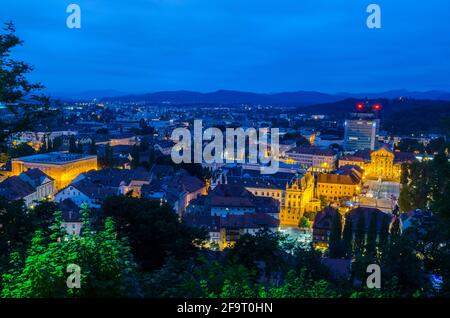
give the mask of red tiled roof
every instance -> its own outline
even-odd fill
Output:
[[[356,175],[352,174],[333,174],[323,173],[318,175],[318,179],[317,182],[320,183],[339,184],[352,185],[356,185],[360,183],[360,180]]]

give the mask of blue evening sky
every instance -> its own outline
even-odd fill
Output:
[[[40,81],[53,93],[66,93],[102,89],[110,89],[133,93],[183,89],[207,92],[219,89],[230,89],[261,92],[272,92],[302,90],[315,90],[325,92],[371,92],[403,88],[414,90],[450,90],[450,1],[445,0],[24,0],[1,0],[0,21],[12,20],[16,25],[18,35],[25,40],[24,46],[13,52],[17,56],[35,66],[31,79]],[[366,7],[371,3],[378,3],[382,9],[382,30],[369,30],[366,25]],[[66,24],[66,8],[71,2],[81,6],[81,29],[67,29]]]

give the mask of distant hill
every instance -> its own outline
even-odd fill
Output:
[[[384,98],[393,99],[401,97],[405,97],[417,99],[434,100],[450,100],[450,94],[449,92],[434,90],[422,92],[416,91],[410,91],[403,89],[399,90],[392,90],[384,92],[378,93],[338,93],[339,96],[348,97],[358,98],[362,98],[366,97],[371,99],[378,98]]]
[[[445,109],[450,107],[450,101],[417,99],[409,98],[401,99],[375,98],[373,99],[368,99],[369,103],[380,103],[382,106],[382,110],[380,113],[381,117],[389,116],[395,113],[402,112],[406,112],[411,109],[418,108],[426,110],[431,107],[440,106]],[[359,98],[348,98],[332,103],[325,103],[302,107],[298,107],[297,111],[306,113],[325,114],[329,114],[347,116],[349,112],[354,112],[356,109],[356,104],[362,100]]]
[[[138,102],[143,101],[155,103],[194,104],[204,103],[207,104],[226,104],[230,105],[243,104],[274,104],[295,105],[299,106],[304,105],[310,105],[320,103],[334,102],[342,99],[342,97],[318,92],[307,91],[287,92],[270,94],[246,92],[227,90],[222,90],[206,93],[180,90],[182,91],[169,91],[135,95],[128,95],[117,97],[110,97],[101,99],[104,101]]]
[[[401,100],[397,98],[395,99],[374,99],[369,102],[377,102],[382,105],[382,109],[380,113],[382,128],[390,132],[398,134],[423,133],[450,133],[450,101],[432,100],[423,100],[407,98]],[[327,103],[304,107],[298,107],[295,112],[300,113],[333,115],[333,117],[342,119],[347,118],[348,114],[355,111],[355,106],[360,99],[351,98],[331,103]]]
[[[200,92],[183,90],[171,91],[164,91],[141,94],[128,94],[113,90],[92,90],[74,94],[54,94],[65,100],[91,100],[95,98],[102,101],[139,102],[181,104],[221,104],[228,105],[251,104],[298,106],[302,107],[311,105],[333,103],[353,98],[361,100],[365,98],[374,99],[382,98],[389,99],[395,99],[401,97],[406,97],[415,99],[436,100],[446,100],[450,101],[450,93],[442,91],[432,91],[422,92],[403,90],[394,90],[377,93],[346,93],[330,94],[313,91],[302,91],[271,93],[259,93],[228,90],[221,90],[204,93]]]
[[[89,90],[81,92],[75,93],[66,93],[58,92],[50,94],[53,98],[58,99],[65,101],[87,100],[91,100],[95,99],[99,100],[105,97],[113,98],[116,97],[126,95],[126,93],[114,90],[103,89],[105,90]]]

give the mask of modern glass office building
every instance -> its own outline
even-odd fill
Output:
[[[379,119],[376,119],[372,113],[361,113],[355,114],[352,118],[345,121],[344,126],[345,131],[344,136],[344,151],[354,151],[366,149],[374,150],[375,148],[376,137],[379,127]]]

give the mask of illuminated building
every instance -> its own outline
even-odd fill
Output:
[[[280,210],[280,225],[298,226],[299,222],[305,211],[317,211],[320,207],[320,202],[314,199],[314,176],[310,171],[304,174],[295,176],[286,186],[284,203]]]
[[[242,169],[242,167],[234,166],[235,167],[225,168],[220,171],[213,177],[212,184],[212,188],[222,184],[243,186],[247,190],[257,197],[274,199],[279,202],[279,217],[281,225],[298,226],[301,217],[305,211],[316,211],[320,209],[320,202],[315,198],[314,189],[314,175],[310,171],[300,174],[281,172],[271,175],[262,175],[257,171]]]
[[[386,147],[382,147],[375,151],[364,150],[356,152],[353,156],[346,155],[339,160],[339,167],[343,167],[345,165],[356,165],[362,167],[365,172],[364,177],[371,179],[379,179],[389,181],[394,181],[399,182],[401,171],[401,163],[412,162],[416,160],[416,158],[413,153],[399,152],[393,152]]]
[[[245,234],[254,235],[262,229],[265,229],[275,233],[279,226],[279,220],[265,213],[247,213],[239,215],[229,214],[224,216],[200,215],[193,213],[184,214],[183,220],[192,227],[202,228],[207,231],[209,235],[209,239],[204,246],[209,249],[222,250],[233,247],[240,237]]]
[[[333,219],[339,212],[335,209],[329,206],[327,206],[321,211],[316,214],[312,228],[313,228],[313,243],[315,248],[322,250],[327,250],[330,236],[332,228]]]
[[[373,150],[375,147],[376,132],[378,128],[379,122],[376,120],[369,120],[358,119],[354,120],[345,120],[344,148],[346,151],[350,151],[364,149],[369,149]]]
[[[301,168],[306,169],[310,169],[317,172],[325,172],[335,170],[337,158],[336,153],[331,150],[327,149],[321,149],[314,147],[298,147],[291,150],[286,153],[287,160],[285,161],[288,163],[297,163]]]
[[[324,197],[331,201],[337,201],[343,198],[353,197],[360,194],[362,186],[362,180],[363,172],[361,168],[357,166],[348,166],[332,174],[328,173],[319,174],[317,178],[317,195],[320,197]]]
[[[215,173],[211,180],[211,189],[214,189],[219,184],[242,185],[255,196],[272,198],[276,200],[281,204],[283,201],[285,191],[286,183],[292,178],[293,174],[291,173],[280,172],[270,175],[261,175],[259,170],[244,169],[243,167],[235,165],[228,165]]]
[[[376,118],[376,112],[382,109],[378,103],[371,108],[367,104],[359,103],[357,106],[357,112],[349,114],[352,117],[344,122],[344,147],[345,151],[353,151],[366,149],[375,150],[376,133],[378,132],[380,120]]]
[[[338,163],[339,168],[350,165],[362,167],[360,168],[364,169],[367,162],[366,161],[364,158],[358,156],[346,155],[339,159],[339,165]]]
[[[142,187],[149,184],[151,179],[151,173],[141,167],[129,170],[117,169],[110,168],[99,170],[93,170],[80,174],[77,178],[73,180],[69,186],[58,192],[55,196],[56,202],[62,202],[67,199],[71,199],[75,204],[81,207],[82,204],[87,204],[91,207],[95,208],[99,208],[104,199],[111,195],[129,195],[133,197],[139,197],[142,191]]]
[[[262,229],[268,229],[274,232],[278,227],[280,223],[278,218],[279,214],[279,202],[271,198],[255,196],[241,185],[219,184],[211,191],[206,195],[201,196],[191,201],[186,211],[181,218],[192,226],[205,228],[209,233],[209,242],[207,245],[209,248],[222,250],[228,247],[232,247],[239,238],[244,234],[255,234]]]
[[[390,180],[399,182],[400,178],[401,170],[401,163],[394,163],[395,156],[393,152],[383,147],[378,150],[371,153],[371,159],[370,163],[366,164],[365,167],[366,177],[371,179],[375,179]]]
[[[23,200],[27,207],[33,207],[35,203],[47,199],[51,199],[53,196],[55,191],[53,179],[38,169],[30,169],[24,172],[23,172],[17,176],[12,176],[0,183],[0,195],[9,200]]]
[[[38,169],[55,180],[55,188],[58,190],[65,187],[80,174],[87,171],[97,169],[97,156],[91,155],[77,154],[61,152],[50,152],[52,153],[47,153],[11,159],[12,168],[11,175],[17,175],[29,169]]]
[[[175,173],[169,178],[164,178],[164,180],[154,181],[147,185],[143,185],[140,192],[142,197],[154,199],[167,200],[173,208],[176,213],[181,217],[185,212],[190,202],[199,197],[208,193],[207,185],[204,181],[194,176],[190,176],[187,172],[181,171]]]
[[[21,132],[17,132],[10,135],[7,140],[8,147],[16,147],[21,144],[27,144],[32,147],[33,147],[35,151],[38,151],[50,141],[52,141],[56,138],[61,137],[68,137],[72,135],[76,135],[77,131],[66,130],[62,131],[58,131],[46,132],[47,131],[39,132],[25,131]]]

